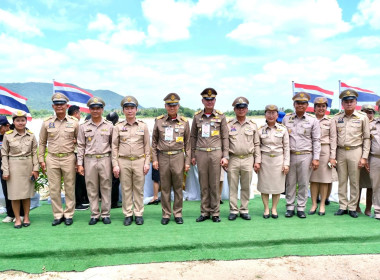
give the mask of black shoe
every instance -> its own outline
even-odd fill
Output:
[[[111,205],[111,209],[122,208],[122,206],[120,205]]]
[[[221,218],[220,220],[219,216],[212,216],[212,221],[215,222],[219,222],[217,223],[221,222]]]
[[[94,225],[100,220],[97,218],[91,218],[89,222],[89,225]]]
[[[183,224],[183,218],[181,217],[175,217],[175,222],[178,224]]]
[[[240,213],[240,217],[245,220],[251,220],[251,216],[247,213]]]
[[[228,217],[228,220],[233,221],[231,220],[236,220],[237,216],[237,214],[230,213]]]
[[[297,211],[297,216],[300,218],[306,218],[305,212],[303,211]]]
[[[22,223],[22,226],[25,227],[29,227],[30,225],[30,223]]]
[[[56,226],[60,224],[65,221],[65,218],[63,217],[59,219],[54,219],[52,223],[52,226]]]
[[[375,218],[376,220],[380,220],[380,218]]]
[[[287,210],[285,214],[285,217],[289,218],[294,216],[295,212],[294,210]]]
[[[103,223],[104,224],[111,224],[111,220],[110,217],[105,217],[102,219]]]
[[[274,219],[278,219],[278,214],[274,215],[276,214],[271,214],[271,217]]]
[[[66,219],[65,220],[65,225],[69,226],[73,224],[73,219],[72,218],[68,218]]]
[[[224,204],[225,203],[221,200],[220,199],[220,204]]]
[[[124,226],[128,226],[132,224],[133,218],[133,216],[127,216],[129,217],[125,217],[124,221],[123,225],[124,223]]]
[[[144,224],[144,220],[142,216],[135,216],[135,221],[136,225],[143,225]]]
[[[319,217],[320,216],[324,216],[325,214],[325,212],[318,212]]]
[[[312,211],[311,210],[307,213],[310,215],[314,215],[316,212],[316,210]]]
[[[199,216],[196,220],[196,222],[202,222],[206,220],[210,219],[210,216],[201,216],[203,215]]]
[[[22,228],[22,224],[18,225],[14,225],[14,228],[19,229],[20,229]]]
[[[162,218],[161,221],[162,226],[163,225],[167,225],[169,223],[170,219],[171,218]]]
[[[269,219],[270,218],[270,214],[263,214],[263,218],[265,219]]]
[[[146,205],[158,205],[159,201],[157,198],[156,200],[151,201]]]
[[[340,216],[346,214],[348,214],[348,211],[346,210],[340,209],[336,212],[335,213],[334,215],[336,216]]]
[[[77,205],[75,208],[75,210],[80,211],[84,211],[90,208],[88,207],[90,206],[85,206],[81,204]]]
[[[325,203],[326,206],[330,205],[330,203],[329,199],[327,199],[326,198]]]
[[[358,215],[356,211],[350,211],[349,209],[348,213],[351,217],[356,218],[358,218]]]

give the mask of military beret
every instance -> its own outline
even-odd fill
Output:
[[[136,98],[132,96],[127,96],[123,98],[121,102],[121,106],[123,107],[132,106],[138,107],[138,102]]]
[[[278,107],[275,105],[267,105],[265,108],[265,112],[268,111],[277,111],[278,113]]]
[[[201,93],[201,96],[207,100],[211,100],[215,98],[217,94],[216,90],[212,88],[208,88],[204,89]]]
[[[27,114],[26,112],[21,110],[18,110],[12,113],[12,118],[13,120],[18,117],[23,117],[27,118]]]
[[[249,103],[248,99],[247,99],[244,97],[239,97],[237,98],[233,101],[232,106],[238,108],[247,108]]]
[[[314,100],[314,105],[317,104],[328,104],[328,101],[326,97],[316,97]]]
[[[366,111],[371,111],[375,112],[375,106],[370,104],[364,104],[363,106],[362,104],[361,111],[365,112]]]
[[[90,108],[96,107],[100,107],[103,108],[105,106],[105,102],[99,97],[92,97],[88,100],[87,105]]]
[[[355,90],[349,89],[347,90],[345,90],[340,93],[339,98],[343,100],[357,99],[358,95],[358,94]]]
[[[52,99],[53,104],[58,105],[63,104],[67,104],[65,103],[69,102],[69,98],[63,94],[61,93],[56,93],[54,94],[53,94],[51,99]]]
[[[165,102],[165,104],[171,105],[173,106],[178,105],[180,98],[178,94],[174,93],[170,93],[163,99]]]
[[[304,102],[308,102],[310,99],[310,95],[307,93],[303,92],[299,92],[295,94],[292,99],[294,100],[292,101]]]

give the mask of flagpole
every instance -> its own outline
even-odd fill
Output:
[[[293,96],[295,92],[294,91],[294,81],[292,81],[292,88]]]
[[[339,96],[341,92],[341,80],[339,80],[338,83],[339,83],[339,87],[337,88],[339,88],[338,95],[339,104],[339,108],[338,108],[340,112],[342,106],[341,105],[341,98],[340,100]]]
[[[54,87],[54,83],[55,79],[52,79],[53,83],[53,96],[55,92]]]

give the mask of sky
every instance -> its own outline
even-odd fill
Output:
[[[114,91],[121,95],[134,95],[143,107],[160,107],[164,105],[163,98],[169,93],[174,92],[180,94],[182,106],[194,109],[202,108],[200,92],[207,87],[214,87],[218,91],[216,109],[231,110],[235,97],[244,96],[250,100],[249,109],[261,110],[268,104],[274,104],[286,108],[292,108],[292,82],[315,85],[334,92],[333,108],[338,108],[338,79],[352,86],[364,88],[380,93],[380,0],[217,0],[180,1],[168,0],[87,0],[76,1],[34,0],[0,0],[0,82],[50,82],[54,79],[63,83],[71,83],[87,89],[106,89]]]

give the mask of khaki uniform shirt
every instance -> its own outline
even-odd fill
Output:
[[[113,130],[112,139],[112,166],[114,167],[119,166],[118,161],[119,156],[128,157],[139,157],[144,156],[145,160],[144,165],[150,165],[150,139],[148,127],[143,121],[136,119],[132,125],[125,120],[120,122],[116,124]]]
[[[190,131],[189,124],[186,118],[177,114],[177,116],[175,119],[171,119],[168,115],[163,115],[155,119],[155,124],[153,129],[152,142],[152,153],[153,161],[158,161],[158,155],[159,151],[177,151],[183,149],[185,153],[185,164],[190,165],[191,157],[190,159],[191,154],[190,143]]]
[[[337,131],[337,147],[351,147],[362,146],[363,149],[362,154],[362,158],[367,159],[368,157],[370,146],[370,137],[369,120],[365,113],[363,113],[356,111],[350,116],[346,116],[345,111],[339,113],[334,116],[333,121]]]
[[[370,123],[371,144],[370,153],[374,155],[380,156],[380,117],[378,118],[377,118],[371,122]]]
[[[56,116],[52,116],[44,120],[40,131],[39,142],[39,162],[44,162],[44,156],[47,144],[48,142],[48,152],[53,154],[64,153],[70,153],[74,152],[75,148],[79,125],[78,120],[74,117],[66,115],[64,119],[61,122]]]
[[[201,111],[196,112],[193,119],[191,131],[191,157],[195,159],[195,152],[196,148],[221,148],[223,158],[228,158],[229,154],[229,148],[228,129],[225,115],[221,112],[215,109],[208,118],[204,113],[204,110],[199,110]]]
[[[25,130],[25,134],[21,135],[15,130],[11,130],[6,132],[4,136],[3,143],[1,150],[2,160],[2,165],[3,175],[7,176],[11,174],[9,174],[9,157],[27,157],[31,156],[33,165],[33,171],[39,171],[39,165],[37,155],[37,141],[35,136],[30,130]]]
[[[78,149],[77,164],[83,166],[84,155],[100,155],[104,154],[111,153],[112,134],[113,128],[113,124],[103,118],[98,126],[91,119],[79,126],[78,140],[77,143]]]
[[[254,158],[254,163],[261,163],[260,141],[259,137],[256,123],[246,118],[242,125],[235,117],[227,123],[228,128],[229,132],[229,153],[237,156],[244,155],[253,154]]]
[[[307,151],[312,152],[313,156],[313,160],[319,160],[320,150],[321,150],[320,141],[320,128],[319,121],[315,117],[310,115],[306,113],[300,118],[295,113],[291,113],[286,115],[283,119],[282,123],[287,127],[289,135],[290,145],[290,152]]]
[[[260,148],[262,152],[273,154],[283,154],[283,161],[284,161],[283,165],[290,166],[290,157],[289,136],[288,131],[286,127],[282,124],[276,123],[274,127],[270,128],[267,123],[258,129],[258,132],[261,144]]]
[[[325,116],[318,122],[320,122],[321,136],[320,140],[321,144],[329,144],[330,146],[330,159],[334,159],[336,158],[337,138],[337,133],[336,128],[332,123],[332,119],[331,119],[326,116]]]

